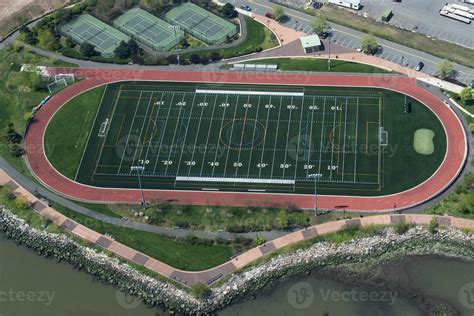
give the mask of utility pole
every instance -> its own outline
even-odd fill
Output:
[[[146,168],[142,165],[136,165],[138,166],[133,166],[131,167],[131,171],[137,171],[137,173],[139,185],[141,196],[141,205],[143,206],[145,205],[145,201],[143,189],[141,181],[141,174],[145,169]]]
[[[314,178],[314,216],[316,217],[318,212],[317,201],[317,182],[322,176],[323,175],[318,173],[316,174],[310,174],[306,177],[310,178]]]
[[[177,56],[178,67],[180,64],[180,60],[178,48],[178,44],[177,30],[181,29],[179,25],[171,25],[168,27],[174,31],[174,32],[176,43],[175,51]]]

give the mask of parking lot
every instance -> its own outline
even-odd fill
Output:
[[[425,65],[421,72],[432,74],[436,71],[436,65],[443,59],[387,40],[377,38],[377,42],[381,45],[382,49],[375,55],[381,58],[404,66],[413,69],[419,61],[422,61]],[[365,33],[343,26],[329,23],[334,30],[330,39],[332,43],[356,50],[360,45],[360,40],[365,34]],[[288,19],[281,23],[296,30],[311,34],[312,32],[310,24],[314,17],[310,15],[288,8],[284,8]],[[246,4],[250,6],[253,12],[263,15],[268,12],[272,12],[273,4],[265,0],[236,0],[232,2],[236,5]],[[472,31],[463,33],[474,45],[474,33],[473,24],[469,25],[440,16],[437,11],[431,14],[436,15],[438,28],[444,29],[444,25],[450,24],[454,30],[457,25],[470,27]],[[454,64],[457,73],[456,79],[468,85],[474,78],[474,69],[458,64]],[[441,3],[440,9],[445,4],[447,0],[431,0],[431,3]],[[396,5],[400,5],[403,1],[419,3],[426,0],[402,0],[401,3],[393,3]],[[392,5],[392,0],[377,0],[378,2],[387,1]],[[426,21],[430,18],[426,16]],[[370,7],[362,10],[369,9]],[[374,0],[371,0],[374,4]]]
[[[360,14],[365,14],[375,19],[380,20],[384,12],[388,9],[392,10],[393,16],[388,23],[395,26],[424,34],[429,36],[447,41],[470,48],[474,48],[474,23],[468,24],[442,16],[438,13],[446,3],[455,3],[464,5],[474,9],[474,5],[459,2],[455,0],[401,0],[401,2],[394,2],[391,0],[368,0],[362,1],[363,7],[360,11]]]

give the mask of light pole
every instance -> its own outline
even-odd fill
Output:
[[[140,189],[141,197],[141,205],[143,206],[145,205],[145,201],[144,194],[141,181],[141,176],[140,178],[141,173],[145,170],[145,167],[142,165],[136,165],[138,166],[133,166],[131,167],[131,171],[137,171],[138,180]]]
[[[179,66],[180,62],[180,61],[178,49],[178,42],[177,33],[176,31],[180,29],[180,26],[178,25],[169,25],[169,28],[173,30],[174,32],[176,43],[175,51],[177,55],[177,60]]]
[[[310,178],[314,178],[314,215],[316,218],[317,214],[317,182],[322,176],[322,174],[318,173],[314,173],[316,174],[310,174],[306,177]]]
[[[333,30],[332,28],[327,28],[323,30],[324,35],[325,34],[327,34],[328,42],[328,71],[330,71],[331,67],[330,62],[331,64],[331,49],[330,51],[331,45],[331,38]]]

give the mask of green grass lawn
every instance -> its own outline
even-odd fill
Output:
[[[470,173],[464,177],[463,183],[456,188],[454,192],[434,206],[428,208],[424,210],[424,213],[429,214],[443,215],[448,214],[453,216],[474,219],[474,174]]]
[[[250,61],[244,63],[259,64],[276,64],[281,71],[297,71],[320,72],[328,72],[328,59],[312,58],[270,58],[268,59],[262,59]],[[330,72],[364,73],[391,73],[390,71],[364,64],[333,59],[331,61],[331,68]]]
[[[71,211],[59,205],[53,203],[52,206],[66,216],[100,233],[112,235],[115,240],[165,263],[177,268],[191,271],[195,271],[208,269],[228,261],[233,254],[232,246],[220,244],[207,245],[196,243],[195,244],[178,241],[155,234],[147,232],[114,226]]]
[[[241,44],[233,47],[220,49],[212,49],[212,48],[191,53],[183,54],[181,58],[189,58],[190,55],[195,53],[199,55],[207,55],[212,52],[217,52],[221,55],[223,59],[240,56],[252,53],[258,51],[278,46],[278,41],[275,36],[270,30],[260,23],[248,17],[245,17],[247,28],[247,36]]]
[[[57,112],[47,127],[45,139],[45,151],[48,158],[55,168],[61,173],[71,179],[74,179],[90,131],[99,105],[100,100],[104,92],[105,86],[87,91],[70,101]]]

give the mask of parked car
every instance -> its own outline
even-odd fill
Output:
[[[246,11],[252,11],[252,8],[250,6],[246,5],[241,5],[240,8]]]
[[[420,61],[420,62],[417,63],[415,67],[416,72],[417,71],[419,71],[424,67],[424,63]]]
[[[357,47],[356,51],[358,52],[362,52],[362,48],[361,47]]]
[[[474,80],[472,80],[470,85],[472,89],[473,87],[474,89]]]
[[[268,12],[265,14],[265,17],[272,19],[275,19],[275,17],[272,13]]]

